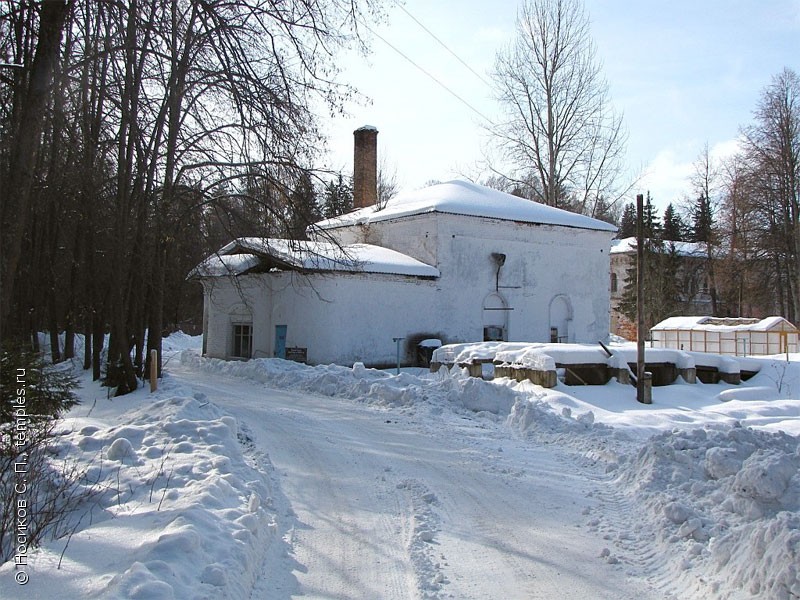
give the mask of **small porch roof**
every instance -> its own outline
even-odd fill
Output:
[[[291,270],[305,272],[352,272],[401,275],[425,278],[437,278],[440,274],[438,269],[399,252],[370,244],[359,244],[341,245],[325,241],[302,241],[271,238],[246,237],[235,239],[207,258],[190,272],[189,278],[215,277],[260,272]]]

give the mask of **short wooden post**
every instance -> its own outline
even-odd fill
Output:
[[[393,340],[396,344],[396,357],[397,361],[396,374],[399,375],[400,373],[400,342],[405,338],[401,337],[394,337]]]
[[[652,404],[652,373],[645,371],[642,380],[642,396],[640,402],[646,404]]]
[[[155,392],[157,389],[158,359],[158,352],[156,349],[152,349],[150,355],[150,393]]]

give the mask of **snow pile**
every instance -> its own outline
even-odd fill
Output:
[[[673,576],[693,587],[696,592],[724,596],[740,589],[758,597],[782,599],[800,597],[800,450],[797,437],[735,427],[718,430],[706,429],[668,432],[652,437],[631,461],[621,467],[618,480],[648,509],[655,534],[672,557]]]
[[[21,591],[14,582],[12,561],[0,567],[0,597],[47,597],[55,589],[61,597],[141,598],[158,599],[210,597],[246,597],[276,531],[273,513],[269,507],[268,462],[252,467],[245,458],[237,434],[237,422],[199,394],[193,396],[190,390],[165,385],[166,390],[150,396],[138,393],[133,403],[130,398],[116,400],[136,406],[114,419],[117,425],[90,415],[65,418],[57,449],[60,456],[75,464],[99,492],[89,502],[80,526],[71,538],[54,541],[39,549],[30,559],[28,584]]]
[[[379,370],[367,368],[359,362],[351,368],[335,365],[309,366],[279,359],[256,359],[244,362],[202,358],[193,350],[181,352],[180,360],[184,364],[225,375],[245,378],[279,388],[349,399],[381,407],[402,409],[411,412],[420,408],[439,413],[446,409],[461,407],[470,411],[507,415],[516,400],[516,393],[511,389],[468,376],[456,366],[449,371],[445,368],[439,373],[427,373],[418,377],[402,371],[398,376]]]
[[[511,365],[521,368],[539,370],[543,371],[556,369],[555,360],[549,355],[535,348],[530,347],[519,350],[513,350],[501,351],[496,354],[495,359],[498,363]]]
[[[64,421],[57,453],[70,458],[99,491],[74,536],[44,545],[30,556],[28,585],[22,590],[15,584],[13,561],[0,567],[0,597],[203,598],[249,598],[255,585],[274,594],[282,580],[290,590],[293,564],[282,532],[290,509],[268,458],[256,452],[246,428],[192,387],[191,378],[205,379],[209,396],[223,375],[247,381],[222,381],[214,401],[254,406],[245,414],[261,415],[259,385],[311,396],[314,406],[336,397],[396,413],[388,428],[413,427],[456,442],[446,453],[459,462],[478,457],[487,472],[503,473],[502,487],[525,494],[565,477],[571,502],[557,502],[564,518],[553,525],[556,547],[580,519],[588,532],[608,541],[596,556],[609,575],[647,581],[663,598],[800,598],[800,361],[761,360],[759,373],[743,385],[682,383],[653,389],[653,405],[636,404],[632,387],[612,381],[603,386],[557,386],[551,389],[505,379],[487,383],[456,366],[433,373],[396,375],[363,367],[312,366],[276,359],[227,362],[198,356],[198,339],[176,333],[164,341],[165,353],[173,352],[159,393],[138,392],[109,402],[101,389],[87,383],[82,402]],[[429,475],[445,468],[439,464],[434,471],[400,470],[396,480],[379,479],[405,502],[404,541],[419,597],[442,597],[450,584],[443,546],[455,540],[452,486],[462,491],[469,486]],[[463,345],[452,355],[467,362],[495,355],[526,365],[542,364],[541,346],[496,344]],[[560,456],[559,468],[539,469],[527,456],[541,451]],[[283,409],[292,436],[304,426],[303,409]],[[359,460],[376,462],[389,472],[387,453],[366,452]],[[502,506],[480,509],[505,511],[516,519],[514,494]],[[175,384],[168,369],[178,362],[187,387]],[[320,500],[312,496],[303,501],[313,508]],[[575,349],[576,357],[598,351]],[[492,577],[489,569],[474,578]],[[367,482],[353,482],[363,492]],[[447,555],[452,566],[460,557]],[[91,394],[104,397],[93,404]],[[350,410],[343,402],[335,410]]]
[[[476,362],[489,361],[493,361],[498,352],[511,352],[517,350],[523,350],[530,345],[526,343],[500,342],[482,342],[476,343],[449,344],[439,347],[433,353],[431,361],[447,365],[458,364],[472,364]]]

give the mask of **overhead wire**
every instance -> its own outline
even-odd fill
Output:
[[[404,6],[397,0],[393,0],[394,4],[398,6],[401,10],[438,43],[467,69],[486,85],[491,88],[492,84],[480,74],[476,71],[455,52],[418,19]]]
[[[494,125],[493,121],[434,75],[419,64],[372,28],[365,21],[361,24],[376,37],[404,59],[432,80],[459,101],[479,116],[489,124]],[[485,84],[489,85],[487,81],[480,76],[451,50],[417,19],[410,14],[407,10],[398,4],[413,20],[452,54],[473,73],[479,77]]]

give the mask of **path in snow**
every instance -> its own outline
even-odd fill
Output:
[[[251,382],[210,375],[179,364],[172,372],[236,417],[256,448],[269,455],[283,496],[275,501],[285,541],[270,553],[252,598],[279,599],[299,595],[312,598],[615,598],[659,597],[644,580],[628,577],[621,565],[608,564],[602,556],[605,543],[598,532],[584,527],[585,516],[598,509],[596,474],[559,448],[509,438],[509,429],[488,420],[449,414],[423,416],[359,405],[349,400],[275,390]]]

